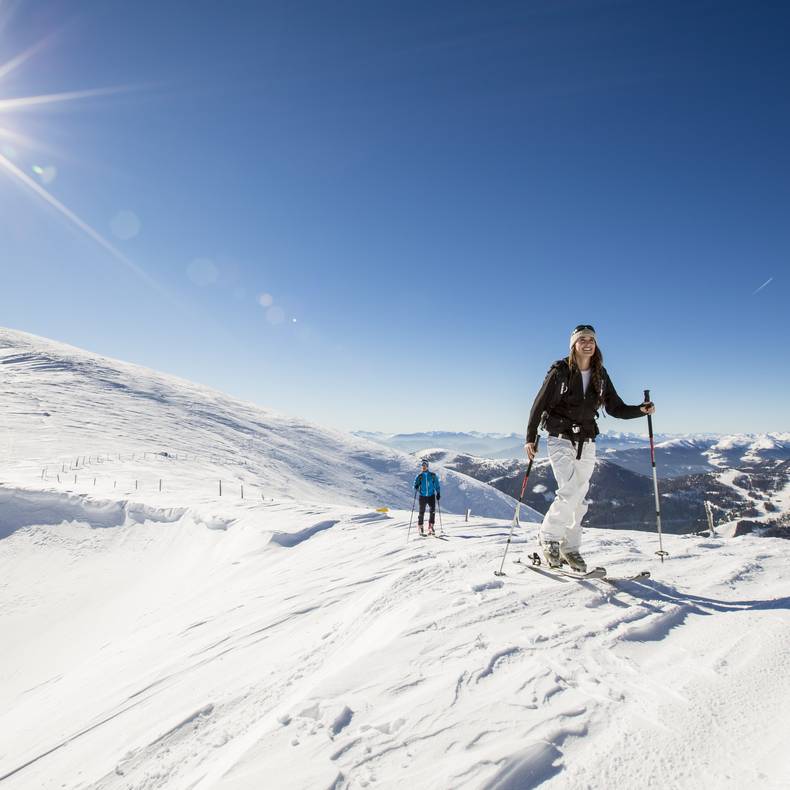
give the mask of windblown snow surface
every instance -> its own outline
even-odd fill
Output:
[[[67,788],[410,788],[786,788],[790,783],[790,753],[786,746],[790,700],[789,542],[749,535],[731,539],[672,536],[664,542],[671,556],[661,565],[655,535],[589,530],[584,547],[588,559],[619,576],[648,568],[654,577],[643,582],[561,581],[511,562],[534,548],[536,526],[521,520],[500,577],[495,576],[507,544],[511,519],[443,512],[444,539],[418,538],[410,523],[412,459],[249,406],[233,427],[185,417],[188,404],[205,411],[207,397],[224,422],[237,403],[201,388],[26,336],[4,331],[0,334],[4,439],[11,460],[3,466],[0,504],[0,789]],[[255,421],[270,428],[246,455],[237,433]],[[364,455],[371,480],[350,493],[356,474],[355,453]],[[461,476],[443,475],[446,490],[465,484],[468,498],[477,490]],[[106,386],[80,369],[79,362],[103,367]],[[394,502],[383,479],[389,474],[406,495]],[[211,485],[223,477],[228,481],[222,497]],[[294,447],[295,464],[276,454]]]

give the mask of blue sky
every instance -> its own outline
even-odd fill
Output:
[[[790,11],[784,3],[700,2],[242,2],[81,0],[70,4],[30,0],[0,4],[0,186],[0,323],[205,383],[246,399],[342,429],[521,431],[546,368],[566,352],[571,327],[583,321],[596,325],[608,370],[626,402],[638,402],[648,386],[657,402],[656,429],[667,432],[788,430],[789,365],[785,344],[790,243]],[[115,92],[32,105],[7,100],[107,88]],[[44,200],[42,189],[73,213],[72,219]],[[604,430],[644,428],[609,418]]]

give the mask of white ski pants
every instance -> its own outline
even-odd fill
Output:
[[[549,458],[557,484],[556,496],[545,516],[540,531],[540,541],[559,540],[562,549],[575,550],[580,549],[582,532],[581,523],[588,507],[585,497],[589,489],[590,479],[594,470],[596,453],[594,442],[584,442],[581,459],[576,459],[578,446],[574,447],[570,440],[560,437],[548,437],[547,442]]]

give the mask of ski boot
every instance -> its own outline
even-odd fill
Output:
[[[419,523],[418,528],[419,526],[419,534],[421,537],[425,537],[426,533],[423,525]]]
[[[435,536],[435,534],[434,525],[429,523],[428,530],[428,535],[431,536]]]
[[[568,565],[572,571],[579,573],[587,573],[587,567],[586,563],[577,550],[573,549],[565,549],[560,551],[562,562]]]
[[[560,553],[560,545],[558,541],[550,541],[552,540],[542,542],[541,546],[547,563],[550,568],[559,568],[562,564],[562,559]]]

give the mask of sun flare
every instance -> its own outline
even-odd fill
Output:
[[[0,172],[5,174],[12,181],[33,193],[106,251],[115,259],[158,290],[162,289],[147,273],[134,263],[94,228],[59,200],[45,187],[54,181],[58,172],[54,165],[37,162],[23,163],[25,152],[50,150],[46,145],[27,134],[13,118],[14,113],[19,114],[48,106],[121,93],[131,89],[127,87],[115,87],[80,90],[7,98],[2,97],[3,80],[43,48],[49,39],[45,39],[0,66]]]

